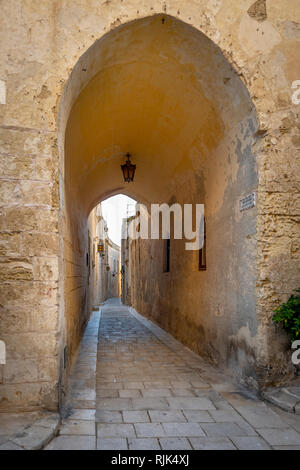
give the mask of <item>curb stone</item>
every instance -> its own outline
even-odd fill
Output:
[[[7,436],[7,440],[0,445],[0,450],[40,450],[45,446],[57,435],[61,419],[59,413],[51,413],[51,414],[35,421],[32,425],[28,426],[21,431],[12,436]]]
[[[285,388],[272,388],[262,392],[261,395],[264,400],[288,412],[293,413],[300,415],[300,387],[287,387]]]

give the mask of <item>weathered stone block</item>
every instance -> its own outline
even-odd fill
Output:
[[[16,191],[20,191],[21,195],[21,200],[23,204],[45,205],[52,206],[52,198],[53,184],[45,182],[45,183],[34,181],[21,181],[19,187],[17,187]]]
[[[9,383],[36,382],[38,378],[38,365],[36,360],[28,359],[22,359],[16,360],[8,359],[5,365],[4,370],[4,383]]]
[[[53,159],[49,157],[50,158],[42,157],[36,157],[36,177],[38,180],[42,180],[51,181],[54,179]]]
[[[56,283],[27,282],[17,281],[13,284],[11,281],[2,283],[0,290],[0,332],[14,333],[30,331],[49,330],[55,330],[57,323],[58,288]]]
[[[20,256],[20,238],[19,234],[15,233],[11,233],[4,232],[0,233],[0,256],[9,256],[11,257]]]
[[[17,179],[34,179],[35,175],[35,159],[32,157],[18,156],[4,155],[0,155],[0,172],[1,176]]]
[[[51,258],[41,257],[39,258],[35,258],[33,264],[33,276],[35,280],[40,281],[58,281],[58,258]]]
[[[73,436],[63,435],[58,437],[57,437],[50,442],[45,448],[45,450],[95,450],[96,444],[95,442],[96,440],[94,436]],[[121,449],[121,447],[116,447],[117,449]]]
[[[266,193],[262,192],[259,197],[259,214],[263,213],[269,216],[271,214],[277,214],[279,215],[284,214],[294,216],[300,216],[300,193],[294,193],[292,197],[290,193],[274,192]]]
[[[9,384],[0,385],[0,411],[19,410],[33,410],[41,407],[41,403],[46,408],[50,410],[57,410],[58,404],[58,394],[57,383],[49,383],[46,382],[42,383],[31,383]]]
[[[27,256],[40,256],[41,254],[46,257],[47,256],[52,256],[58,254],[59,244],[58,235],[50,233],[41,233],[37,232],[33,233],[26,233],[21,234],[21,240],[22,251],[23,255],[27,254]]]
[[[9,259],[4,263],[0,263],[0,280],[2,281],[17,280],[15,281],[22,280],[33,280],[33,268],[31,263],[24,259]]]
[[[31,155],[36,155],[51,156],[52,154],[55,141],[53,134],[40,133],[37,131],[32,131],[24,129],[12,128],[0,128],[0,153],[3,153],[17,155],[21,157]]]
[[[52,183],[45,183],[34,181],[19,180],[21,181],[2,181],[0,187],[0,203],[5,205],[12,204],[22,204],[45,205],[52,205]]]
[[[58,372],[59,362],[58,357],[49,357],[45,358],[39,358],[38,363],[38,379],[42,381],[52,382],[53,381],[54,382],[58,380]]]
[[[53,233],[58,231],[58,212],[47,208],[42,209],[35,207],[29,207],[15,206],[13,207],[6,207],[2,217],[5,219],[5,225],[3,222],[3,228],[12,231],[37,231]]]
[[[3,334],[2,337],[6,344],[7,352],[7,357],[14,359],[34,358],[54,356],[57,354],[57,340],[55,336],[55,332],[44,333],[38,332],[35,333],[31,332],[30,333],[16,334]]]

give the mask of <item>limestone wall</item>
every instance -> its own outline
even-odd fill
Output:
[[[106,274],[107,276],[107,285],[106,298],[114,298],[120,296],[120,247],[112,242],[112,241],[108,239],[106,244],[106,248],[107,254],[106,253],[107,265],[108,270]]]

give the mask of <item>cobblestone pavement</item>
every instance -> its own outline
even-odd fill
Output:
[[[71,380],[69,409],[58,436],[48,445],[46,449],[95,449],[132,450],[241,449],[300,449],[300,416],[282,411],[264,403],[248,391],[232,384],[228,378],[185,347],[157,326],[142,317],[133,310],[120,304],[118,299],[110,299],[101,310],[98,349],[97,336],[100,313],[94,313],[85,333]]]

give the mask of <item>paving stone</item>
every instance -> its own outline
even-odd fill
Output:
[[[60,421],[61,421],[60,416],[58,413],[52,413],[34,422],[34,426],[39,426],[44,427],[50,430],[54,433],[56,433],[58,429]]]
[[[171,381],[171,384],[173,388],[178,388],[191,389],[192,387],[191,383],[188,381]]]
[[[164,410],[169,409],[169,404],[166,398],[135,398],[137,399],[132,399],[132,408],[130,409],[137,410]]]
[[[144,388],[144,386],[143,382],[124,382],[123,384],[123,388],[126,389],[139,389],[139,390]]]
[[[173,388],[172,391],[172,395],[175,397],[194,397],[195,395],[193,390],[182,388]]]
[[[198,397],[188,397],[184,398],[176,397],[171,398],[171,397],[167,399],[171,408],[173,409],[192,410],[206,410],[215,409],[215,407],[211,401],[206,398]]]
[[[192,448],[188,440],[184,438],[161,438],[159,439],[161,447],[164,450],[191,450]]]
[[[278,415],[274,413],[271,409],[264,405],[261,405],[256,407],[250,406],[251,407],[241,406],[236,406],[237,411],[253,426],[256,428],[282,428],[286,427]]]
[[[96,440],[94,436],[78,435],[64,435],[54,438],[45,448],[45,450],[95,450],[96,446]]]
[[[7,442],[0,445],[0,451],[9,450],[15,451],[16,450],[24,450],[23,448],[10,441],[7,441]]]
[[[156,422],[160,423],[167,422],[185,422],[187,421],[185,417],[181,411],[174,411],[176,410],[169,411],[165,411],[161,410],[157,411],[153,410],[149,410],[149,414],[150,416],[151,422]]]
[[[95,424],[93,421],[83,420],[74,420],[70,418],[70,419],[66,420],[60,429],[60,435],[91,435],[95,435]]]
[[[127,450],[128,448],[126,439],[118,438],[98,438],[97,441],[97,450]]]
[[[132,439],[128,440],[130,450],[160,450],[160,447],[157,439],[153,438],[136,438]]]
[[[117,382],[105,382],[101,381],[97,387],[96,392],[100,389],[100,390],[105,389],[112,390],[116,390],[123,389],[123,384],[121,384]]]
[[[160,380],[162,381],[145,381],[143,382],[144,386],[146,389],[161,388],[167,388],[171,387],[171,383],[169,381],[165,380]]]
[[[192,385],[192,388],[209,388],[210,386],[209,384],[202,380],[198,379],[191,379],[190,381]]]
[[[101,423],[97,423],[97,437],[99,438],[114,437],[118,438],[119,437],[134,437],[136,436],[133,425],[131,424],[115,424]]]
[[[72,392],[71,394],[71,398],[77,400],[81,400],[88,401],[95,400],[96,396],[96,391],[94,390],[88,389],[90,390],[77,390]]]
[[[91,409],[96,408],[96,401],[84,400],[74,400],[74,398],[71,402],[71,404],[72,408],[81,409]]]
[[[96,413],[96,420],[97,422],[108,423],[122,423],[122,415],[120,411],[111,411],[101,410],[97,410]]]
[[[202,429],[199,423],[195,423],[189,422],[191,423],[163,423],[162,425],[165,432],[165,435],[171,437],[188,437],[192,436],[194,437],[201,436],[205,436],[205,434]]]
[[[300,445],[300,434],[292,429],[282,429],[274,428],[272,429],[269,428],[265,429],[259,429],[258,432],[267,442],[273,446],[294,445]]]
[[[231,439],[236,446],[239,450],[270,450],[271,448],[263,439],[259,437],[254,437],[249,436],[245,437],[231,437]]]
[[[202,427],[205,432],[209,437],[228,436],[228,437],[235,436],[243,436],[247,435],[246,431],[241,428],[238,424],[229,422],[231,423],[205,423],[201,424]]]
[[[125,423],[146,423],[150,421],[148,414],[146,411],[124,411],[123,414],[123,419]]]
[[[10,437],[9,435],[0,435],[0,445],[2,445],[9,441]]]
[[[92,410],[86,409],[74,409],[70,411],[69,418],[76,420],[95,420],[95,416],[96,412],[95,409],[90,409]]]
[[[288,413],[280,409],[276,408],[272,406],[273,411],[275,412],[286,425],[286,427],[291,427],[300,433],[300,417],[297,415],[293,413]]]
[[[212,390],[198,390],[194,389],[193,392],[196,396],[209,399],[214,405],[216,409],[221,410],[233,410],[234,408],[225,400],[216,391]]]
[[[199,437],[201,438],[191,438],[189,439],[193,448],[196,450],[236,450],[236,448],[232,442],[227,438],[226,438]]]
[[[171,391],[168,389],[162,389],[156,388],[158,389],[146,389],[142,390],[143,397],[158,397],[160,398],[172,396]]]
[[[141,392],[138,390],[132,389],[128,389],[126,390],[119,390],[119,396],[122,398],[136,398],[141,397]]]
[[[30,426],[38,419],[44,416],[44,414],[40,412],[30,412],[26,413],[0,413],[0,443],[3,444],[2,437],[6,442],[12,436]]]
[[[243,418],[234,410],[210,410],[210,412],[209,413],[215,422],[235,422],[243,420]]]
[[[245,421],[238,421],[237,423],[240,428],[244,431],[244,435],[247,436],[257,437],[258,435],[257,431],[250,425]]]
[[[97,409],[100,410],[119,410],[121,411],[126,410],[130,410],[133,408],[131,399],[129,398],[99,398],[97,401]]]
[[[12,438],[12,442],[18,446],[30,450],[36,450],[41,448],[48,443],[53,436],[51,429],[46,428],[39,426],[35,426],[34,425],[26,429],[20,433],[16,434],[16,436]]]
[[[237,391],[237,389],[235,385],[231,383],[227,383],[224,381],[225,382],[215,383],[211,382],[210,384],[213,389],[219,392],[233,392]]]
[[[122,395],[118,393],[125,391],[124,390],[112,389],[104,389],[100,388],[98,389],[97,390],[97,396],[101,398],[115,398],[122,397]]]
[[[294,446],[290,445],[292,446],[273,446],[273,449],[276,450],[300,450],[300,445],[298,446]]]
[[[248,391],[245,391],[245,393],[237,392],[220,392],[219,394],[225,402],[227,402],[231,405],[236,409],[240,407],[252,408],[261,407],[265,407],[266,405],[254,394]]]
[[[183,412],[188,422],[193,422],[206,423],[215,422],[209,413],[210,412],[204,411],[188,410],[184,410],[184,412]]]
[[[165,436],[165,433],[161,424],[155,423],[136,423],[135,426],[137,437],[156,437]]]

